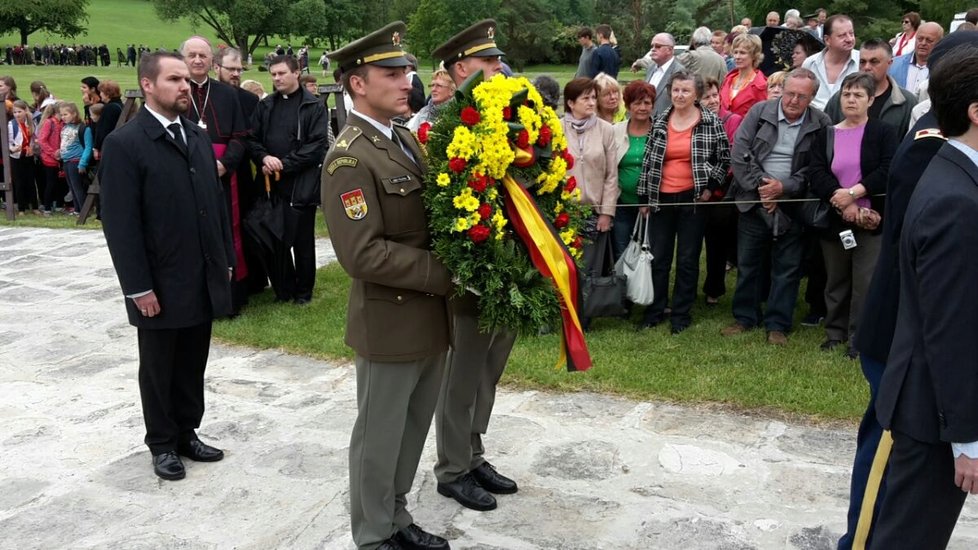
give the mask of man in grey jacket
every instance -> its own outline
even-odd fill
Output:
[[[869,117],[881,120],[891,125],[900,137],[906,134],[909,128],[912,110],[917,103],[916,97],[907,90],[898,86],[893,77],[887,74],[893,62],[892,49],[888,42],[878,39],[872,39],[864,42],[859,52],[860,59],[859,64],[860,70],[873,75],[876,87],[874,100],[869,109]],[[841,122],[844,118],[840,103],[841,92],[835,92],[826,105],[825,112],[833,123]]]
[[[734,323],[720,331],[725,336],[739,334],[763,324],[770,344],[785,345],[790,330],[802,272],[803,246],[801,223],[794,218],[791,206],[777,203],[778,199],[803,197],[807,189],[807,176],[811,147],[817,131],[829,124],[828,116],[810,106],[819,86],[817,76],[808,69],[795,69],[786,77],[783,98],[760,103],[751,108],[735,136],[731,157],[734,179],[731,194],[734,201],[760,201],[760,204],[737,204],[741,214],[738,225],[738,278],[733,300]],[[767,296],[761,296],[765,276],[761,271],[768,253],[770,257],[770,289]],[[761,315],[761,304],[767,302],[766,311]]]

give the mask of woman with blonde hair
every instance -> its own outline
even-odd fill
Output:
[[[416,133],[421,125],[426,122],[433,122],[438,116],[440,109],[444,105],[453,97],[456,87],[453,80],[448,72],[444,68],[439,68],[432,75],[430,87],[430,99],[410,120],[406,126],[412,131]]]
[[[615,124],[624,120],[626,115],[626,109],[623,101],[621,88],[617,80],[610,76],[604,73],[600,73],[594,78],[594,82],[597,86],[598,91],[596,112],[598,117],[612,124]]]
[[[784,85],[786,79],[787,73],[786,71],[778,71],[767,77],[767,100],[776,99],[780,99],[782,96]]]
[[[761,40],[757,35],[749,34],[743,34],[738,36],[732,41],[731,56],[734,62],[734,68],[728,74],[720,88],[720,98],[721,104],[726,110],[741,116],[745,116],[752,106],[759,102],[767,100],[767,81],[764,74],[757,69],[764,57]]]

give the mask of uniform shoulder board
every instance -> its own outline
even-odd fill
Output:
[[[358,128],[348,124],[337,137],[334,146],[337,149],[348,149],[356,139],[362,135],[362,131]]]
[[[926,138],[936,138],[946,140],[938,128],[929,128],[927,129],[922,129],[915,133],[914,141]]]

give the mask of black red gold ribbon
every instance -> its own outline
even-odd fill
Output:
[[[589,369],[592,365],[577,310],[579,295],[577,269],[573,259],[551,225],[543,217],[536,203],[525,188],[507,174],[502,181],[505,190],[504,201],[510,223],[527,248],[532,262],[542,275],[552,281],[560,299],[562,323],[562,344],[557,364],[558,369],[565,361],[568,371],[584,371]]]

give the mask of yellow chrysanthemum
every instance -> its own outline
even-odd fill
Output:
[[[451,183],[451,179],[449,175],[445,173],[439,173],[436,179],[437,185],[441,187],[446,187]]]
[[[471,159],[476,151],[476,137],[467,127],[460,125],[455,128],[453,138],[446,151],[448,158],[458,157],[467,160]]]
[[[467,217],[464,217],[455,219],[455,224],[452,231],[459,232],[468,230],[471,226]]]
[[[564,244],[569,246],[574,242],[575,233],[573,229],[566,229],[560,232],[559,235],[561,239]]]

